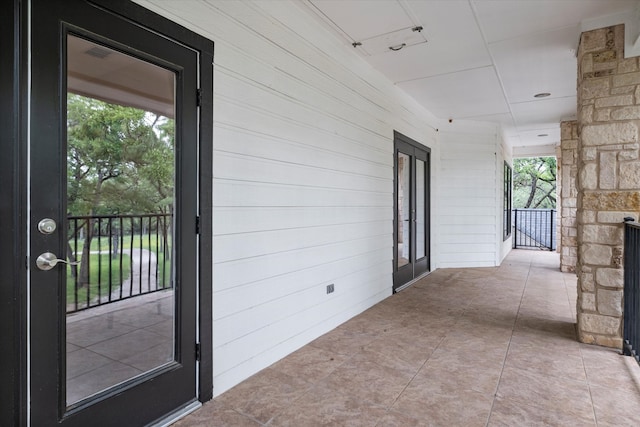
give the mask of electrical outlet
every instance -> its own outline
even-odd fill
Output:
[[[334,284],[328,284],[326,290],[327,288],[327,294],[329,294],[333,292],[334,292]]]

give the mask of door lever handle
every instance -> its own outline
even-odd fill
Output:
[[[58,263],[63,263],[74,266],[80,264],[80,262],[70,262],[63,259],[59,259],[56,255],[50,252],[46,252],[38,256],[36,260],[36,266],[40,269],[44,271],[50,270],[55,267]]]

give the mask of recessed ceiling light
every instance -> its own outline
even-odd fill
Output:
[[[84,52],[85,53],[91,56],[101,59],[103,59],[110,55],[112,52],[108,49],[103,48],[98,46],[94,46]]]
[[[541,137],[546,137],[550,135],[546,134],[539,134],[536,136]]]
[[[542,98],[547,97],[551,95],[550,93],[538,93],[533,96],[536,98]]]

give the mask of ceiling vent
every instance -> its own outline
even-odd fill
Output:
[[[86,54],[100,59],[103,59],[110,55],[112,52],[111,50],[97,46],[95,46],[85,51]]]

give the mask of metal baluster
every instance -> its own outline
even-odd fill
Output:
[[[102,250],[101,246],[102,240],[101,242],[102,232],[102,218],[98,217],[98,245],[97,243],[98,249],[98,288],[98,305],[100,304],[102,297],[102,289],[101,285],[102,279]],[[91,255],[91,251],[89,251],[89,259]],[[90,289],[90,284],[89,287]]]
[[[79,295],[78,297],[79,276],[79,272],[76,268],[76,274],[74,280],[74,307],[76,312],[78,308],[78,301]],[[78,226],[78,221],[77,217],[74,221],[75,234],[74,243],[74,253],[77,260],[78,248],[78,237],[79,233]]]
[[[112,261],[113,257],[112,252],[113,248],[112,241],[113,236],[112,223],[112,218],[108,218],[108,277],[108,301],[111,302],[112,298],[111,296],[112,292],[112,271],[113,263]]]
[[[120,285],[119,296],[121,300],[123,297],[123,286],[124,282],[123,271],[123,264],[124,242],[124,224],[123,217],[119,217],[119,233],[120,243],[119,245],[120,249],[119,258],[120,262],[119,269],[119,279]]]
[[[639,290],[640,282],[640,270],[638,264],[640,260],[639,254],[640,238],[640,229],[633,225],[634,234],[633,255],[631,262],[633,266],[633,279],[630,283],[631,290],[630,294],[632,309],[629,318],[631,325],[630,329],[631,335],[631,344],[634,357],[638,360],[640,348],[640,329],[639,325],[640,319],[640,294]]]
[[[133,264],[134,233],[134,224],[135,222],[133,217],[131,217],[130,220],[131,229],[130,230],[130,277],[129,296],[130,298],[133,294],[133,288],[134,284],[133,281],[134,273],[133,269],[134,263]]]
[[[155,230],[156,238],[155,250],[156,254],[155,273],[155,287],[157,291],[159,288],[159,268],[158,270],[159,262],[159,258],[160,254],[159,249],[159,238],[160,240],[159,226],[160,216],[158,216],[157,215],[155,224],[156,226]]]
[[[518,228],[518,209],[514,209],[514,228],[513,247],[514,249],[518,247],[518,237],[519,233]]]
[[[148,262],[148,268],[147,281],[148,287],[147,292],[151,292],[151,257],[151,228],[152,230],[151,221],[151,215],[149,215],[148,218],[148,249],[149,253]]]
[[[166,266],[168,251],[169,251],[168,247],[167,218],[166,214],[163,218],[163,267],[162,272],[163,282],[163,287],[165,287],[167,278],[166,277],[167,272],[166,271]]]
[[[142,216],[139,217],[140,221],[139,240],[140,245],[139,256],[139,294],[142,294],[142,257],[143,239],[143,235],[142,237],[144,225]]]
[[[90,252],[87,257],[87,277],[86,300],[86,304],[85,308],[90,308],[90,293],[91,271]],[[89,239],[89,233],[93,233],[93,223],[90,216],[85,223],[87,228],[85,239]],[[92,239],[92,234],[91,237]]]

